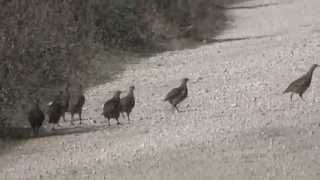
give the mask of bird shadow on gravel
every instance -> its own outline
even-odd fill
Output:
[[[83,133],[87,133],[103,129],[103,126],[95,126],[89,125],[91,126],[83,126],[65,127],[61,127],[55,130],[51,130],[43,129],[40,130],[40,135],[37,137],[33,137],[31,133],[31,128],[17,127],[11,128],[10,132],[9,133],[10,140],[25,140],[31,138],[40,138],[53,136],[64,135],[79,134]]]
[[[74,135],[78,135],[86,133],[94,132],[100,130],[106,129],[106,125],[86,125],[78,126],[76,125],[72,127],[61,127],[55,130],[54,131],[42,128],[38,137],[33,137],[31,132],[32,132],[31,128],[17,127],[11,128],[9,132],[9,139],[7,133],[6,137],[0,136],[0,156],[8,152],[10,152],[10,149],[16,146],[20,146],[28,142],[28,140],[34,139],[51,137],[55,136]]]
[[[294,1],[287,1],[283,2],[271,3],[262,4],[247,6],[236,6],[228,7],[215,4],[214,6],[216,6],[218,8],[226,10],[244,9],[251,9],[262,8],[267,7],[276,6],[284,4],[289,4],[293,2]]]
[[[272,37],[274,37],[280,34],[273,34],[271,35],[266,35],[254,36],[250,36],[240,37],[232,38],[216,39],[210,39],[206,42],[209,43],[221,43],[225,42],[240,41],[245,40],[260,39]]]
[[[297,146],[301,145],[306,147],[306,144],[320,144],[317,142],[313,142],[312,139],[317,139],[320,135],[319,129],[317,125],[310,124],[303,127],[263,127],[250,129],[244,132],[239,132],[235,137],[241,146],[255,145],[256,141],[257,142],[271,146],[278,144],[277,145]],[[303,139],[305,139],[305,143],[301,143]]]
[[[122,123],[119,125],[113,124],[109,126],[104,122],[101,123],[87,124],[78,125],[78,124],[71,126],[62,126],[55,130],[53,130],[46,128],[42,128],[41,127],[39,136],[35,137],[32,136],[32,129],[27,127],[18,127],[10,128],[9,132],[9,138],[7,133],[5,137],[4,135],[0,133],[0,156],[7,153],[11,151],[12,148],[17,146],[21,146],[29,141],[29,140],[41,138],[45,138],[57,136],[78,135],[100,131],[107,130],[112,132],[120,128],[126,128],[127,126],[132,124],[134,122],[128,123]]]
[[[122,123],[119,125],[115,125],[108,126],[106,122],[105,124],[103,121],[103,123],[85,124],[80,125],[78,124],[72,125],[62,126],[52,131],[49,127],[40,129],[40,133],[38,137],[33,137],[32,133],[32,129],[28,127],[19,127],[11,128],[9,134],[9,140],[7,137],[7,140],[12,141],[21,141],[29,139],[43,138],[48,137],[54,136],[75,135],[79,135],[81,134],[93,132],[101,130],[113,130],[124,127],[128,124],[126,123]],[[0,136],[0,138],[5,138],[2,136]]]
[[[46,131],[42,133],[39,137],[43,138],[44,137],[56,136],[71,135],[77,135],[85,133],[88,133],[96,131],[103,129],[103,126],[99,126],[87,125],[88,126],[84,126],[68,127],[64,127],[51,131]]]

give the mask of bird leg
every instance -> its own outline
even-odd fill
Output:
[[[81,118],[82,112],[80,111],[78,115],[79,115],[79,116],[80,123],[78,124],[82,124],[82,116]]]
[[[35,137],[35,130],[36,129],[32,128],[31,137]]]
[[[118,125],[120,125],[120,122],[118,118],[116,118],[117,124]]]
[[[305,99],[304,99],[302,94],[299,94],[299,96],[302,100],[302,101],[306,102]]]
[[[39,136],[40,128],[38,126],[36,129],[36,136]]]
[[[71,119],[70,124],[73,125],[74,125],[73,120],[74,122],[74,115],[75,114],[71,113]]]
[[[53,131],[57,130],[55,128],[55,124],[52,124],[51,130]]]
[[[302,94],[299,94],[299,96],[304,103],[303,108],[306,112],[308,109],[308,107],[306,107],[307,103],[308,102],[304,99]]]
[[[110,122],[110,118],[106,119],[108,120],[108,126],[111,126]]]
[[[62,116],[64,121],[65,122],[66,122],[65,115],[65,111]]]
[[[175,110],[175,108],[172,104],[171,111],[173,114]]]
[[[128,121],[130,124],[130,117],[128,112],[127,115]]]
[[[174,106],[174,107],[178,113],[181,112],[177,107],[178,106]]]
[[[290,101],[292,101],[293,95],[293,93],[291,93],[290,97]]]

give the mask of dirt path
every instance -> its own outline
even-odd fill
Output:
[[[320,179],[320,128],[318,127],[320,110],[320,73],[318,69],[315,73],[312,85],[305,95],[306,103],[296,98],[290,103],[288,95],[281,95],[289,82],[302,74],[314,63],[319,63],[320,49],[320,0],[256,0],[227,7],[229,14],[234,20],[229,22],[231,27],[212,41],[217,42],[194,49],[159,54],[139,64],[130,66],[117,80],[88,90],[86,95],[88,100],[85,109],[87,127],[93,127],[93,119],[98,122],[95,128],[77,128],[88,133],[80,133],[76,130],[71,134],[29,140],[0,155],[0,179],[131,179],[244,179]],[[115,122],[111,128],[104,127],[105,121],[100,114],[102,105],[111,95],[111,91],[118,89],[126,89],[131,83],[136,85],[137,106],[133,113],[134,123],[128,124],[124,119],[122,127],[116,127]],[[190,78],[190,97],[180,106],[185,112],[177,114],[170,113],[169,106],[161,101],[166,92],[185,76]]]

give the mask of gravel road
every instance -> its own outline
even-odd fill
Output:
[[[84,112],[86,120],[83,126],[69,127],[69,123],[63,124],[65,128],[56,132],[61,135],[26,140],[13,147],[5,148],[0,155],[0,180],[25,179],[29,180],[42,179],[128,179],[132,180],[149,179],[185,180],[204,179],[241,179],[245,180],[270,179],[320,179],[320,90],[320,74],[319,69],[315,71],[313,81],[310,88],[305,94],[306,102],[301,101],[296,95],[291,103],[290,96],[281,94],[289,83],[307,71],[313,63],[319,63],[320,49],[320,0],[256,0],[235,4],[227,9],[230,28],[205,44],[196,48],[162,53],[146,59],[137,64],[128,65],[125,71],[114,81],[86,90],[87,101]],[[112,91],[119,89],[126,90],[131,83],[136,86],[136,107],[132,114],[132,123],[128,124],[125,119],[121,119],[122,124],[119,128],[114,120],[109,128],[101,114],[102,104],[112,95]],[[172,113],[169,105],[162,101],[167,91],[178,84],[182,77],[190,77],[189,96],[180,106],[182,113]]]

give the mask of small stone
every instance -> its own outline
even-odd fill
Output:
[[[316,103],[320,102],[320,97],[316,97],[314,100],[315,104]]]
[[[101,163],[102,159],[101,158],[97,158],[94,160],[98,163]]]
[[[293,50],[292,50],[290,54],[290,55],[292,58],[295,54]]]
[[[232,104],[231,103],[231,107],[235,108],[236,107],[239,105],[236,103]]]
[[[199,77],[198,76],[197,81],[199,81],[203,80],[203,77]]]
[[[224,73],[228,72],[228,70],[226,67],[223,72],[226,72]]]

